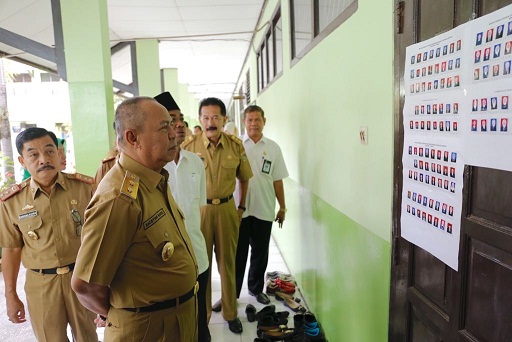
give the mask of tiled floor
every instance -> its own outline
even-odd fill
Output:
[[[211,321],[209,326],[213,342],[251,342],[256,338],[257,322],[248,323],[245,311],[246,305],[250,303],[254,305],[258,311],[265,306],[256,301],[255,298],[248,294],[246,282],[245,283],[241,295],[238,301],[238,311],[239,317],[242,322],[244,330],[241,335],[236,335],[230,332],[227,324],[223,319],[220,313],[212,313]],[[31,329],[31,326],[28,320],[24,323],[15,325],[8,321],[6,313],[3,274],[0,272],[0,341],[9,342],[31,342],[36,341]],[[283,260],[278,249],[273,240],[271,240],[269,258],[268,271],[278,271],[289,272]],[[215,303],[220,297],[220,277],[217,271],[217,267],[214,260],[212,267],[212,302]],[[18,281],[18,293],[21,299],[26,305],[25,294],[23,290],[25,279],[25,271],[22,267]],[[271,304],[275,304],[278,311],[290,311],[290,316],[293,317],[293,313],[282,304],[282,302],[277,302],[274,297],[270,297],[272,302]],[[103,337],[103,328],[98,328],[98,335],[100,342]],[[297,292],[296,297],[301,295]],[[289,326],[294,326],[292,322]]]

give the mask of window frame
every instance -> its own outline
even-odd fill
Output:
[[[320,32],[319,31],[320,22],[319,19],[319,0],[310,0],[312,4],[312,15],[313,19],[312,28],[313,36],[311,40],[302,50],[297,53],[295,50],[296,49],[295,36],[295,29],[294,0],[290,0],[290,39],[291,67],[297,63],[310,51],[315,47],[326,37],[342,24],[356,12],[358,8],[358,0],[353,0],[351,4],[349,5],[334,19]]]

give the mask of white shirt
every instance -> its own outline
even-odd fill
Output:
[[[252,216],[265,221],[274,221],[276,215],[275,210],[275,206],[276,200],[274,187],[273,185],[274,181],[281,180],[289,176],[281,150],[276,142],[263,136],[256,144],[245,134],[242,138],[243,144],[253,172],[253,177],[249,179],[248,191],[246,198],[246,210],[243,217]]]
[[[180,150],[180,157],[177,166],[174,161],[169,162],[164,168],[169,172],[169,183],[172,195],[183,212],[185,216],[185,225],[191,240],[198,265],[198,270],[199,274],[203,273],[209,266],[209,262],[206,249],[205,239],[201,231],[200,206],[206,205],[206,179],[204,165],[200,158],[195,154],[185,150]]]

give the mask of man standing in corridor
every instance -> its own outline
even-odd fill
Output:
[[[227,119],[225,105],[219,98],[207,98],[201,101],[199,108],[199,119],[203,129],[203,133],[189,136],[182,145],[182,149],[196,153],[204,162],[206,172],[207,188],[207,205],[201,208],[201,228],[205,238],[209,260],[211,265],[213,246],[215,246],[216,259],[221,279],[222,294],[221,303],[223,318],[228,322],[229,328],[233,333],[242,333],[243,327],[237,315],[236,286],[235,277],[235,260],[239,226],[242,215],[245,210],[245,199],[249,180],[253,175],[242,143],[237,137],[223,133],[223,127]],[[238,205],[234,203],[233,194],[237,177],[240,182],[240,201]],[[208,314],[211,315],[211,280],[208,287],[207,298]]]
[[[18,159],[23,167],[27,169],[32,177],[17,185],[11,186],[1,194],[0,221],[0,244],[3,248],[3,267],[7,316],[12,323],[21,323],[26,321],[25,308],[18,296],[16,287],[21,261],[27,270],[26,275],[25,289],[32,327],[37,341],[67,341],[67,325],[70,325],[74,339],[78,341],[97,341],[96,327],[93,322],[95,315],[81,305],[71,288],[71,280],[81,240],[84,211],[91,198],[93,179],[84,175],[62,173],[62,156],[58,150],[58,142],[55,134],[43,128],[33,127],[21,132],[16,139],[16,146],[20,155]]]
[[[246,202],[247,209],[244,213],[239,232],[236,261],[236,274],[237,298],[240,295],[247,261],[249,245],[251,246],[250,266],[248,276],[248,286],[249,294],[255,296],[258,302],[266,305],[270,303],[268,296],[263,292],[264,284],[264,275],[268,261],[269,245],[273,221],[278,222],[280,229],[284,221],[286,211],[283,179],[289,176],[280,147],[274,141],[263,136],[263,129],[266,122],[263,109],[255,105],[246,108],[244,112],[244,123],[246,132],[242,139],[254,175],[249,181]],[[276,197],[279,205],[279,211],[275,213]]]
[[[120,155],[118,161],[102,180],[91,201],[86,212],[82,243],[78,254],[72,286],[82,304],[106,319],[105,341],[195,341],[197,337],[196,297],[197,291],[197,265],[192,246],[183,221],[183,216],[169,190],[168,172],[162,168],[175,157],[178,147],[170,116],[166,109],[151,97],[134,97],[125,100],[117,107],[115,115],[115,126]]]

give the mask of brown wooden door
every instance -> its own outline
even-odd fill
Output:
[[[403,110],[405,50],[406,46],[422,41],[449,30],[463,23],[511,4],[512,0],[408,0],[395,3],[395,99],[395,156],[392,273],[390,299],[389,341],[467,341],[512,342],[512,172],[470,166],[466,166],[464,173],[463,207],[459,256],[459,272],[454,271],[429,253],[400,237],[400,208],[402,188]]]

